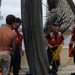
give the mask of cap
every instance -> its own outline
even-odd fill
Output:
[[[22,20],[20,18],[16,18],[15,21],[16,22],[22,23]]]
[[[53,26],[59,26],[59,23],[53,23]]]

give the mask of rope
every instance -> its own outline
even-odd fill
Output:
[[[55,52],[53,53],[53,57],[52,61],[60,60],[59,59],[59,55],[61,52],[63,45],[62,44],[60,45],[59,46]]]
[[[62,49],[63,45],[61,44],[62,45],[57,45],[52,47],[57,47],[58,46],[57,50],[54,52],[50,49],[51,53],[52,51],[53,58],[50,65],[54,62],[53,61],[59,60],[59,55]]]
[[[55,64],[58,65],[56,64],[56,60],[59,60],[59,54],[60,54],[63,47],[62,43],[61,45],[57,45],[58,47],[54,53],[51,49],[50,51],[52,52],[53,56],[52,62],[53,61],[55,61]],[[71,57],[66,64],[66,65],[69,64],[70,60],[71,62]],[[59,71],[58,72],[62,75],[64,75],[63,72]],[[72,48],[69,53],[69,56],[71,54],[72,50]],[[66,59],[67,61],[68,56]],[[56,68],[58,67],[56,65]],[[52,46],[55,47],[57,46]]]
[[[52,61],[60,60],[59,59],[59,55],[61,52],[63,45],[62,44],[60,45],[59,46],[55,52],[54,53],[51,49],[52,54],[53,52],[53,57]],[[71,57],[66,64],[66,65],[69,64],[69,63],[71,59]],[[71,54],[72,50],[71,48],[69,55]],[[64,59],[65,61],[68,57]],[[55,47],[55,46],[54,45],[54,47]]]
[[[66,64],[67,65],[70,63],[71,59],[71,57],[70,57]],[[73,45],[69,52],[69,55],[72,53],[73,47]],[[69,56],[67,56],[67,57],[62,60],[67,60]]]
[[[49,50],[53,53],[53,57],[52,61],[55,61],[56,67],[58,69],[57,67],[56,60],[59,60],[59,54],[60,54],[63,47],[62,43],[61,45],[53,46],[53,47],[57,47],[58,46],[58,47],[54,53],[51,49]],[[60,71],[57,71],[61,73],[61,75],[65,75]],[[51,63],[52,63],[52,62],[51,61]]]

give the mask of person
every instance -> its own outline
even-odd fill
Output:
[[[13,23],[14,25],[15,20],[15,16],[11,14],[9,15],[7,15],[6,18],[6,22],[5,26],[1,27],[0,28],[0,71],[2,68],[2,75],[8,75],[9,74],[10,64],[11,57],[10,55],[14,50],[15,52],[16,46],[15,48],[16,44],[16,33],[12,31],[12,28],[11,30]]]
[[[69,55],[70,57],[73,57],[73,60],[75,65],[75,45],[74,44],[75,44],[75,25],[74,26],[72,30],[72,35],[70,40],[70,43],[69,43]],[[75,24],[75,18],[74,18],[74,24]],[[74,46],[73,45],[74,45]]]
[[[50,27],[47,29],[47,33],[51,33],[52,31],[51,27]]]
[[[13,73],[14,75],[18,75],[19,73],[20,68],[21,66],[20,67],[21,63],[21,54],[24,55],[24,49],[23,51],[21,45],[22,47],[22,36],[19,31],[20,30],[18,30],[22,22],[20,18],[16,18],[15,20],[15,24],[13,25],[13,29],[16,33],[17,34],[16,45],[16,52],[15,50],[14,54],[11,55],[11,65],[10,70],[12,66],[13,68]]]
[[[52,69],[56,71],[57,72],[58,71],[58,67],[60,64],[60,59],[59,59],[55,61],[51,60],[53,59],[53,54],[61,44],[64,44],[64,38],[61,32],[59,32],[59,24],[57,23],[53,23],[53,28],[52,26],[53,30],[53,31],[45,35],[45,40],[47,47],[48,45],[47,51],[49,63],[49,65],[52,65]]]

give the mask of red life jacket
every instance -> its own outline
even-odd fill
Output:
[[[54,46],[59,45],[62,43],[61,36],[61,32],[58,32],[57,39],[55,39],[55,37],[53,33],[54,32],[50,33],[50,43],[49,41],[50,45]]]
[[[72,29],[72,33],[75,33],[75,25]]]
[[[16,42],[18,46],[21,46],[22,44],[22,36],[19,31],[15,32],[17,33],[17,38]]]

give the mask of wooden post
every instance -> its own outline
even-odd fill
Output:
[[[23,24],[22,25],[23,32],[25,45],[27,58],[30,71],[30,75],[49,75],[49,67],[47,55],[46,49],[44,41],[43,27],[42,22],[42,0],[21,0],[21,12]]]

